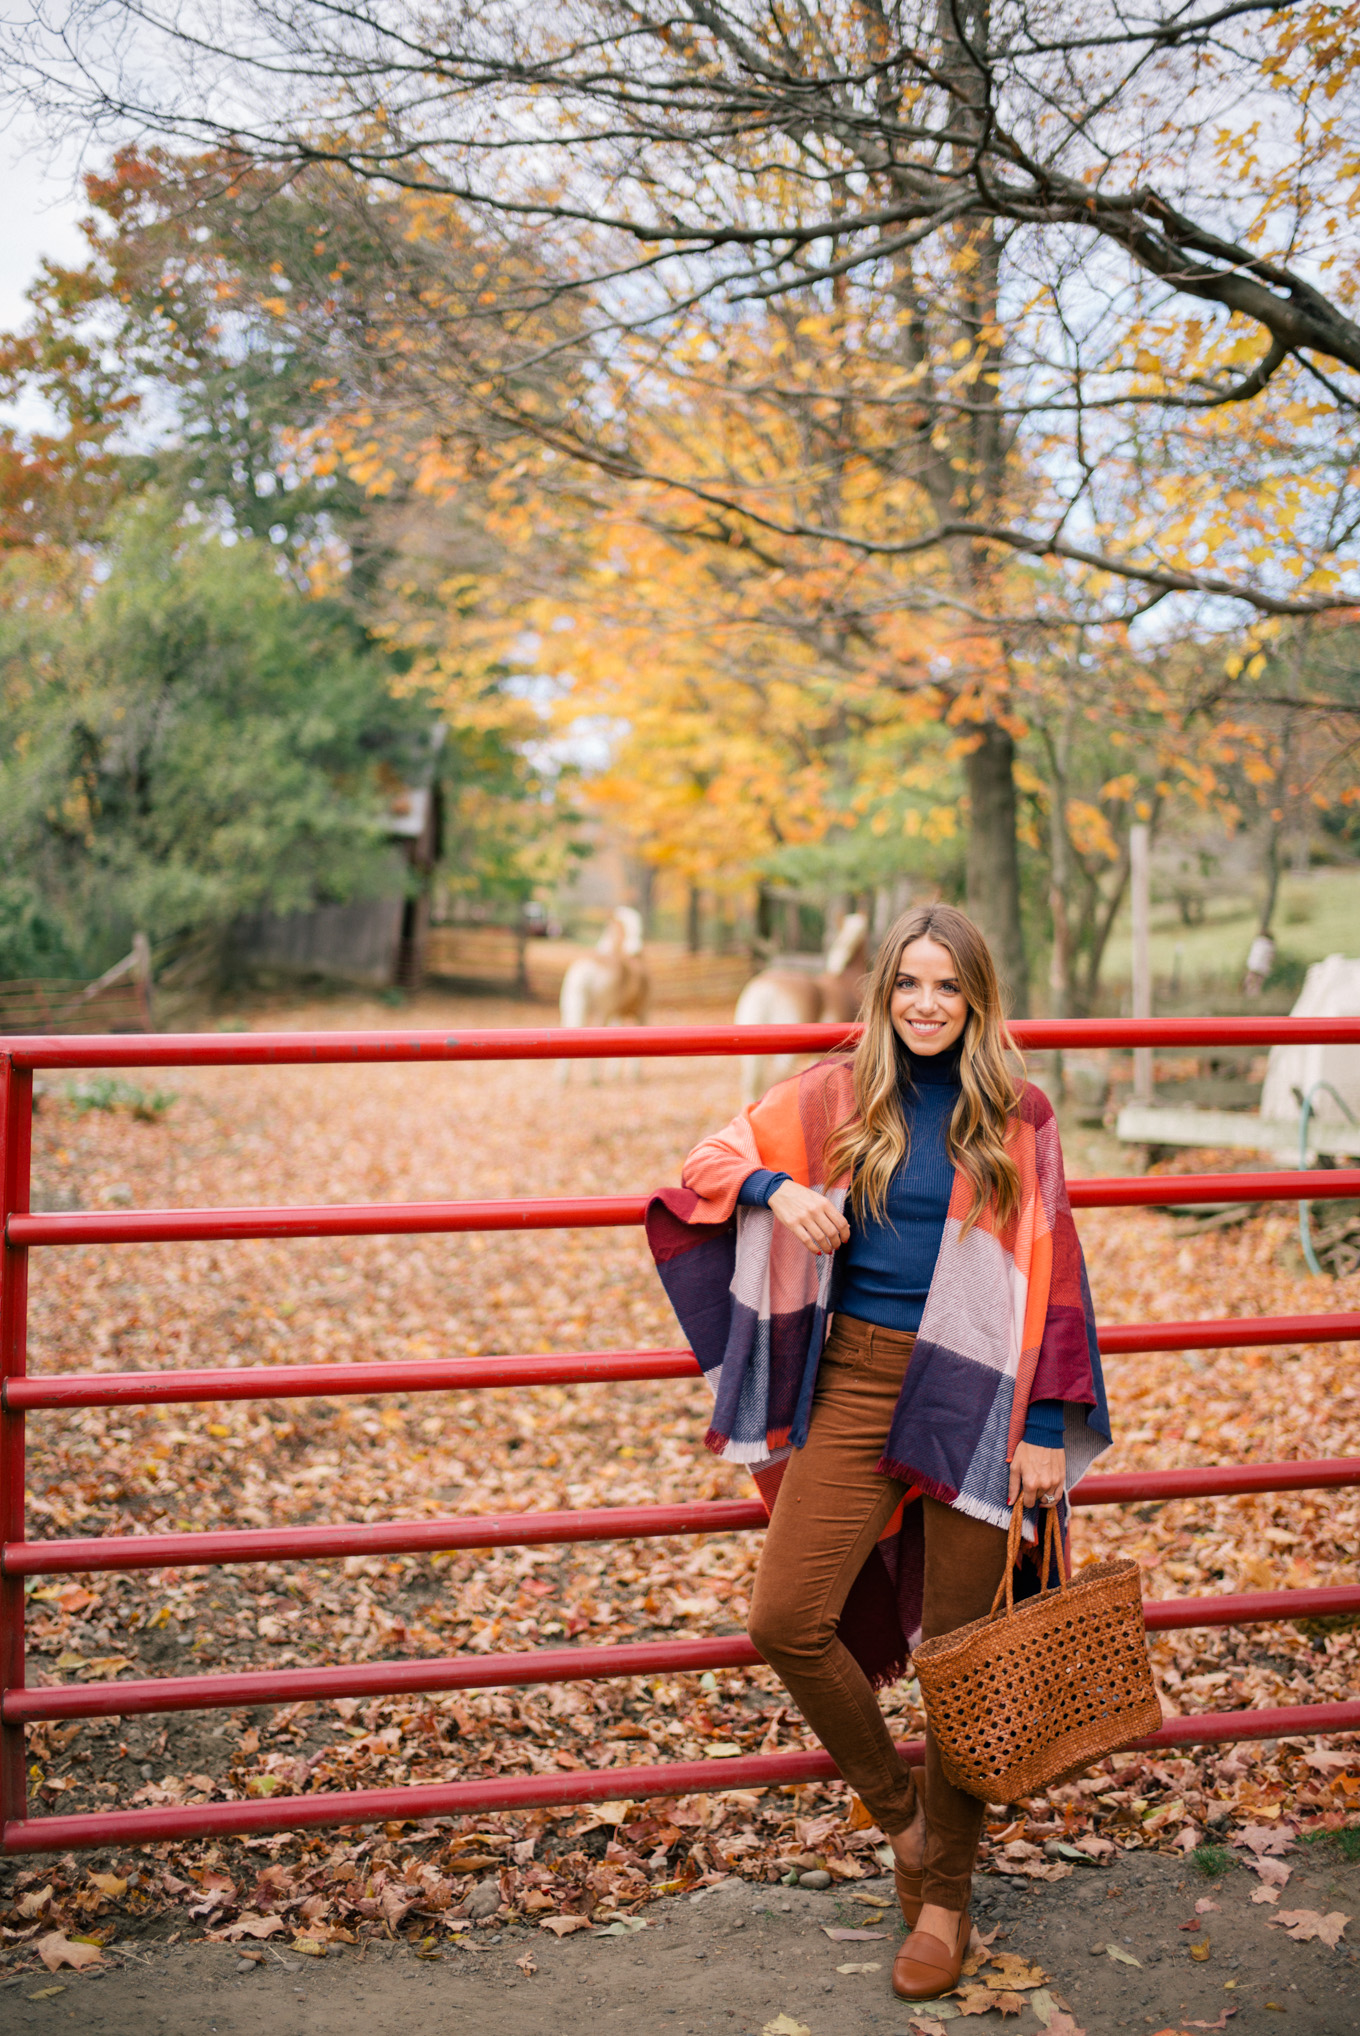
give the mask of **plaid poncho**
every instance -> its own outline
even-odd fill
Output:
[[[1056,1120],[1044,1093],[1026,1084],[1006,1140],[1021,1177],[1020,1211],[1002,1227],[986,1208],[966,1236],[961,1234],[973,1190],[958,1172],[923,1316],[878,1470],[911,1488],[847,1600],[840,1635],[875,1681],[900,1675],[921,1623],[921,1494],[1005,1528],[1009,1467],[1032,1398],[1063,1401],[1068,1489],[1111,1441],[1088,1281],[1068,1200]],[[782,1171],[843,1207],[849,1180],[828,1180],[825,1153],[831,1132],[854,1112],[851,1068],[844,1057],[824,1061],[778,1085],[688,1155],[680,1189],[661,1190],[647,1206],[647,1236],[666,1292],[715,1396],[708,1448],[752,1469],[767,1506],[772,1506],[785,1459],[807,1436],[818,1363],[834,1303],[839,1256],[814,1258],[768,1209],[737,1206],[741,1182],[758,1167]]]

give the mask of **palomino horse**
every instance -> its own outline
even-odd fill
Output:
[[[751,980],[742,990],[733,1016],[737,1024],[797,1024],[855,1019],[868,967],[869,922],[865,914],[853,913],[844,920],[826,956],[823,971],[815,975],[775,964]],[[799,1055],[747,1055],[742,1060],[742,1093],[745,1104],[757,1101],[773,1083],[794,1072]]]
[[[599,1027],[621,1022],[646,1023],[650,983],[643,955],[643,927],[640,913],[630,906],[617,906],[599,940],[594,954],[579,957],[570,964],[562,982],[559,1005],[561,1024],[567,1028]],[[565,1082],[570,1073],[570,1061],[559,1062],[559,1078]],[[592,1063],[594,1080],[599,1081],[599,1061]],[[635,1063],[640,1078],[641,1063]]]

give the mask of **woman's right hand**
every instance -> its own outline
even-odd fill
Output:
[[[770,1198],[768,1205],[780,1223],[790,1230],[814,1256],[832,1253],[850,1238],[850,1229],[845,1217],[826,1196],[790,1180],[783,1183]]]

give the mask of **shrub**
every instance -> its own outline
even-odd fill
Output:
[[[165,1090],[150,1091],[114,1076],[103,1075],[69,1086],[64,1094],[68,1106],[80,1114],[93,1110],[112,1112],[123,1110],[144,1123],[157,1121],[176,1100],[176,1092]]]

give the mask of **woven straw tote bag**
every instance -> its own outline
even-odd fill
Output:
[[[985,1802],[1008,1804],[1077,1773],[1127,1742],[1159,1728],[1162,1718],[1147,1655],[1138,1564],[1128,1559],[1084,1567],[1077,1579],[1068,1578],[1054,1509],[1047,1510],[1040,1595],[1015,1603],[1013,1578],[1022,1529],[1023,1501],[1017,1501],[1010,1523],[1006,1569],[989,1616],[920,1643],[912,1659],[945,1773],[954,1785]],[[1056,1549],[1058,1586],[1049,1588],[1050,1554]]]

